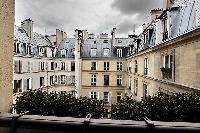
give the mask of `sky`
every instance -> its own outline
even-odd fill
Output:
[[[135,26],[135,33],[138,34],[142,31],[142,25],[152,9],[159,8],[163,8],[163,0],[15,0],[15,24],[20,26],[22,21],[30,17],[34,22],[34,31],[43,34],[49,34],[47,35],[55,34],[55,29],[60,29],[66,32],[69,36],[73,36],[75,29],[87,29],[89,33],[99,34],[102,33],[110,33],[113,27],[117,27],[117,37],[127,37],[128,34],[132,34]]]

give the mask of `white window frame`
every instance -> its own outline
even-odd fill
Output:
[[[61,57],[66,57],[66,51],[67,50],[63,49],[61,51]]]
[[[148,75],[149,71],[149,62],[148,58],[145,58],[144,61],[144,75]],[[145,72],[146,70],[146,74]]]
[[[122,49],[120,48],[118,49],[117,50],[117,55],[118,57],[122,57]]]
[[[66,63],[65,62],[61,62],[61,70],[66,70]]]
[[[137,97],[138,89],[138,79],[134,79],[134,93]]]
[[[66,75],[61,75],[61,84],[64,84],[62,85],[66,84]]]
[[[104,102],[105,102],[109,103],[110,101],[110,93],[108,92],[104,92],[103,94],[103,98]],[[106,94],[108,95],[105,95]]]
[[[99,92],[90,92],[90,97],[91,99],[95,99],[99,100]]]
[[[104,48],[103,51],[103,56],[108,57],[110,54],[110,49],[106,48]]]
[[[122,71],[123,69],[123,63],[121,62],[117,62],[117,69],[118,71]]]
[[[163,66],[164,68],[172,68],[172,66],[171,66],[171,62],[173,58],[173,55],[170,54],[167,54],[163,56]],[[168,56],[168,60],[166,64],[166,57]],[[166,65],[167,64],[167,65]]]
[[[104,62],[104,70],[108,71],[109,69],[109,62]]]
[[[92,74],[91,77],[91,84],[92,86],[96,86],[97,79],[97,75],[96,74]]]
[[[117,75],[117,86],[122,86],[122,75]],[[119,83],[119,84],[118,85],[118,83]]]
[[[90,52],[90,56],[93,57],[95,57],[97,54],[97,49],[93,48],[91,48]]]
[[[119,96],[121,100],[122,98],[122,93],[121,92],[117,92],[117,100]],[[117,101],[118,103],[118,100]]]

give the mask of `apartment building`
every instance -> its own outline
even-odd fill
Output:
[[[69,92],[73,91],[74,87],[74,67],[73,69],[74,56],[70,54],[74,48],[73,47],[74,43],[74,39],[70,39],[66,38],[66,33],[57,29],[56,31],[56,35],[49,36],[43,35],[33,32],[33,23],[34,23],[31,19],[27,19],[22,22],[21,27],[15,26],[15,36],[13,48],[14,53],[13,62],[13,68],[14,72],[13,79],[13,91],[14,95],[25,91],[32,90],[41,89],[44,91],[57,93],[58,92]],[[65,43],[69,43],[69,45],[65,45]],[[66,50],[70,50],[69,54]]]
[[[135,40],[135,44],[131,46],[131,50],[132,49],[127,58],[127,64],[129,68],[127,80],[129,81],[127,88],[127,94],[138,100],[149,95],[153,95],[159,92],[163,92],[167,94],[170,94],[182,92],[189,92],[193,90],[199,90],[200,86],[200,76],[199,78],[200,70],[200,62],[199,58],[200,52],[200,16],[199,18],[200,5],[199,1],[195,0],[186,1],[184,2],[180,0],[175,0],[167,3],[166,10],[162,11],[160,15],[153,19],[150,24],[144,24],[145,26],[143,33]],[[160,13],[161,9],[151,11],[151,15],[153,16],[159,12]]]
[[[29,19],[25,20],[20,27],[15,26],[14,59],[14,82],[14,93],[22,92],[32,89],[41,89],[45,91],[58,93],[63,92],[71,93],[76,97],[84,96],[105,101],[108,111],[112,103],[115,103],[126,96],[130,96],[134,99],[138,100],[149,95],[154,95],[159,92],[163,92],[167,94],[171,94],[179,92],[190,92],[194,90],[199,90],[200,86],[200,46],[200,2],[197,0],[190,0],[186,1],[178,0],[164,0],[165,9],[155,9],[150,12],[151,17],[143,25],[143,32],[139,35],[130,35],[126,38],[116,38],[116,28],[112,29],[111,36],[104,32],[97,37],[93,34],[87,32],[87,30],[75,30],[75,38],[68,38],[65,32],[56,29],[56,35],[48,36],[43,35],[33,32],[33,21]]]

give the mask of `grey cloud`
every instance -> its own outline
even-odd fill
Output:
[[[139,13],[137,14],[142,14],[142,15],[150,12],[151,9],[158,8],[162,8],[162,3],[163,3],[162,1],[164,0],[114,0],[111,6],[114,8],[115,8],[121,12],[121,13],[126,14],[134,14]]]

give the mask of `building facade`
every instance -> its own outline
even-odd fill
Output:
[[[49,92],[60,93],[64,92],[71,93],[76,97],[85,96],[105,101],[107,109],[113,104],[125,97],[129,96],[137,100],[141,100],[141,98],[150,95],[154,95],[159,92],[163,92],[167,94],[171,94],[181,92],[190,92],[193,90],[199,90],[200,86],[200,41],[200,2],[197,0],[190,0],[186,1],[178,0],[164,0],[165,9],[155,9],[150,12],[151,17],[143,25],[143,32],[139,35],[130,35],[126,38],[116,38],[116,30],[114,27],[110,36],[106,33],[102,33],[96,38],[94,34],[90,34],[85,30],[75,30],[75,38],[67,38],[67,33],[56,29],[56,35],[48,36],[39,34],[33,32],[33,21],[29,19],[23,21],[21,27],[15,27],[14,58],[14,93],[17,93],[33,89],[41,89]]]

